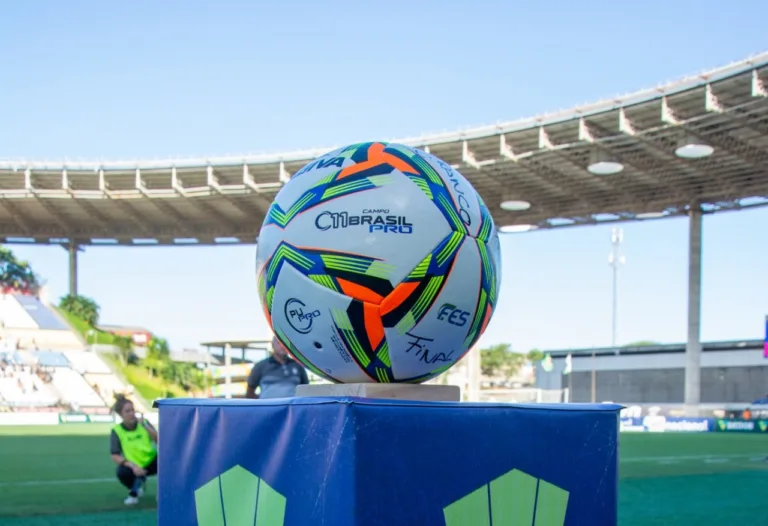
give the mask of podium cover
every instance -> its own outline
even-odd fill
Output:
[[[605,526],[617,524],[618,405],[545,404],[527,405],[397,401],[350,398],[296,398],[275,400],[168,399],[159,402],[161,433],[159,444],[159,526],[195,525],[206,526]]]

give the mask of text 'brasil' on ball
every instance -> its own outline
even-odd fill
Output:
[[[350,214],[346,211],[342,212],[336,212],[326,211],[319,214],[315,220],[315,224],[316,228],[322,231],[359,226],[366,226],[369,233],[378,232],[404,234],[411,234],[413,231],[413,224],[409,222],[407,217],[403,215],[388,215],[390,210],[386,209],[375,210],[364,209],[361,214]]]

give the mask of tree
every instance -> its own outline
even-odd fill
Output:
[[[146,368],[151,376],[160,376],[165,379],[168,375],[174,374],[165,370],[168,363],[172,363],[170,359],[170,352],[167,340],[158,337],[154,337],[148,342],[147,349],[147,355],[142,361],[142,365]]]
[[[540,350],[535,348],[528,352],[527,357],[528,361],[532,362],[536,362],[540,361],[545,358],[544,357],[544,353]]]
[[[122,364],[124,365],[128,364],[133,353],[133,342],[131,338],[125,336],[113,335],[113,343],[117,348]]]
[[[35,294],[39,291],[40,283],[39,279],[33,271],[28,262],[20,260],[15,256],[11,250],[5,247],[0,247],[0,287],[5,292],[19,292],[29,294]]]
[[[98,323],[100,307],[93,299],[79,295],[67,295],[60,299],[59,308],[64,311],[86,322],[91,327],[95,327]]]
[[[161,338],[157,337],[152,337],[149,342],[147,346],[148,355],[153,356],[160,359],[165,359],[170,357],[170,352],[169,345],[166,339]]]
[[[483,375],[488,377],[503,376],[507,378],[514,375],[524,363],[526,359],[526,355],[513,352],[510,344],[498,344],[481,350],[481,370]]]

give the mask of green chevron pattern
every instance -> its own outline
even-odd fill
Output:
[[[195,502],[198,526],[283,526],[286,503],[286,498],[254,474],[237,465],[195,490]]]
[[[446,526],[564,526],[569,496],[569,492],[543,480],[538,479],[519,470],[512,470],[445,507],[443,511]]]

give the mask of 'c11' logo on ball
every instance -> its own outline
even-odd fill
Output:
[[[361,214],[357,215],[346,212],[334,212],[326,211],[319,214],[315,219],[315,225],[318,230],[325,231],[332,229],[343,229],[351,227],[362,226],[367,227],[369,233],[380,232],[398,234],[411,234],[413,231],[413,225],[408,220],[407,216],[389,215],[389,209],[364,209]]]
[[[437,319],[443,321],[447,321],[451,324],[457,326],[464,326],[468,320],[469,312],[458,309],[456,306],[449,303],[445,303],[439,308],[438,312]]]
[[[284,312],[287,320],[293,329],[302,334],[307,334],[311,331],[314,319],[321,315],[320,310],[308,311],[305,304],[300,299],[292,298],[285,303]]]

